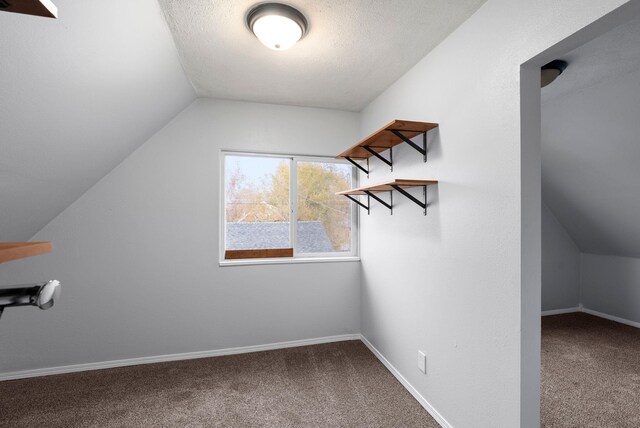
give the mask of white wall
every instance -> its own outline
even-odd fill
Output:
[[[581,273],[581,284],[582,304],[585,308],[622,319],[640,323],[640,259],[611,256],[607,256],[588,254],[582,254]]]
[[[521,128],[520,65],[618,6],[625,1],[536,1],[490,0],[461,27],[363,111],[361,136],[396,118],[439,122],[442,126],[432,136],[430,161],[425,165],[407,145],[398,150],[393,175],[382,164],[374,162],[371,183],[392,177],[440,179],[439,187],[429,190],[430,212],[426,218],[418,208],[397,195],[398,205],[392,216],[379,207],[362,220],[362,332],[434,408],[454,427],[538,427],[540,272],[540,224],[539,145],[539,102],[531,101],[528,129]],[[423,375],[416,367],[416,353],[420,349],[428,354],[428,375]],[[528,95],[536,94],[536,73],[529,74]],[[522,156],[526,156],[531,169],[521,170]],[[520,141],[533,145],[521,148]]]
[[[605,79],[592,86],[545,101],[542,111],[543,182],[545,201],[584,252],[592,254],[607,254],[626,257],[640,257],[640,177],[640,170],[637,163],[640,158],[640,145],[637,140],[640,133],[640,68],[632,72]],[[622,67],[614,62],[610,66],[615,69]],[[563,74],[562,78],[572,78]]]
[[[546,205],[542,204],[542,311],[579,307],[580,302],[580,251],[565,229]]]
[[[0,267],[1,283],[24,282],[56,276],[65,283],[64,296],[54,311],[7,310],[0,326],[1,371],[261,343],[358,331],[359,304],[362,332],[400,372],[454,427],[539,427],[538,407],[540,282],[540,204],[538,147],[519,143],[536,139],[536,125],[535,102],[528,98],[533,116],[521,118],[521,64],[622,4],[624,0],[570,0],[562,1],[491,0],[432,52],[363,111],[360,132],[356,131],[356,116],[339,112],[199,100],[34,237],[54,240],[56,248],[53,254]],[[394,177],[440,179],[440,185],[429,190],[430,212],[426,218],[418,207],[397,195],[394,216],[377,206],[362,222],[362,292],[359,296],[360,266],[356,263],[217,268],[217,150],[222,147],[332,154],[394,118],[437,121],[442,127],[431,136],[430,159],[426,166],[406,144],[397,151]],[[415,366],[418,348],[428,353],[428,375],[421,374]],[[391,177],[385,166],[373,161],[372,183]],[[536,88],[535,73],[528,74],[529,96]],[[528,171],[522,168],[523,157],[528,157]]]
[[[0,241],[23,241],[28,239],[84,193],[195,99],[195,93],[183,70],[177,51],[157,0],[138,0],[134,2],[53,0],[59,11],[59,19],[48,19],[13,13],[0,13],[0,39],[8,42],[0,43],[0,122]]]
[[[640,170],[637,166],[640,150],[638,142],[640,106],[640,15],[628,14],[631,20],[561,56],[570,64],[561,77],[542,91],[542,135],[543,187],[545,202],[581,250],[579,302],[588,311],[637,322],[640,318],[640,278],[638,257],[640,253],[640,200],[637,196],[640,189]],[[569,242],[551,220],[551,215],[543,216],[543,282],[542,305],[544,310],[577,307],[573,287],[575,258]],[[555,228],[558,233],[547,233]]]
[[[358,132],[358,114],[337,111],[234,102],[197,100],[36,235],[33,240],[53,240],[53,253],[0,265],[0,285],[20,284],[55,278],[63,282],[62,297],[52,310],[42,311],[32,308],[7,308],[0,323],[0,373],[38,368],[262,344],[359,332],[360,262],[218,267],[219,213],[219,150],[223,148],[333,155],[354,142]]]

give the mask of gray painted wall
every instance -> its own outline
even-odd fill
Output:
[[[640,17],[631,15],[631,20],[595,39],[562,56],[571,65],[557,81],[543,89],[542,118],[542,144],[544,200],[582,252],[580,260],[579,300],[575,301],[574,278],[575,256],[568,239],[552,219],[552,214],[543,212],[543,277],[542,310],[573,308],[578,303],[591,310],[636,322],[640,320],[640,273],[639,269],[640,241],[640,169],[636,166],[640,155],[640,123],[637,119],[640,115]]]
[[[578,307],[580,302],[580,251],[567,232],[547,206],[543,204],[542,209],[542,311]]]
[[[392,178],[437,178],[441,184],[429,190],[430,214],[425,218],[419,208],[398,194],[393,201],[398,203],[392,216],[378,205],[362,221],[362,332],[399,372],[454,427],[539,427],[539,373],[540,277],[540,222],[539,158],[537,152],[535,115],[523,117],[533,125],[524,132],[521,123],[521,64],[615,8],[624,1],[525,1],[489,0],[465,23],[363,111],[361,136],[396,118],[439,122],[442,126],[431,136],[429,162],[424,165],[416,152],[405,144],[394,152],[394,173],[381,163],[373,161],[370,183]],[[416,364],[417,350],[427,352],[427,376],[419,371]],[[530,101],[539,89],[534,78],[530,79]],[[532,238],[525,245],[532,253],[520,252],[525,235]],[[523,157],[532,170],[522,170]],[[519,141],[533,143],[523,150]]]
[[[582,303],[585,308],[631,321],[640,322],[640,259],[611,256],[605,256],[589,254],[582,254],[581,273],[582,280],[581,285]]]
[[[554,98],[544,103],[542,110],[542,124],[543,186],[545,202],[585,253],[631,257],[640,257],[640,171],[637,164],[640,157],[640,145],[637,140],[640,133],[640,71],[636,67],[634,71],[602,81],[564,96]]]
[[[53,239],[57,248],[53,254],[0,267],[1,283],[26,282],[55,276],[65,282],[64,297],[54,311],[7,311],[0,327],[2,371],[178,352],[220,348],[361,331],[418,391],[455,427],[538,427],[539,423],[535,389],[539,384],[539,347],[535,334],[539,325],[540,294],[533,271],[540,272],[539,259],[522,260],[521,243],[526,233],[537,236],[533,251],[540,255],[540,193],[535,179],[523,195],[521,141],[532,137],[522,132],[520,64],[625,2],[621,0],[514,1],[491,0],[416,66],[365,109],[359,133],[355,114],[216,101],[197,101],[38,234],[35,239]],[[218,208],[217,150],[222,147],[335,154],[355,140],[394,118],[439,121],[443,126],[431,136],[429,164],[422,164],[418,155],[407,146],[397,149],[394,177],[437,178],[442,183],[429,191],[430,213],[425,218],[418,207],[398,195],[393,217],[378,207],[362,221],[363,275],[357,263],[217,268]],[[428,353],[428,375],[421,374],[415,366],[418,348]],[[371,182],[391,177],[385,166],[373,161]],[[527,222],[523,225],[523,200],[533,201]],[[530,149],[534,168],[537,148]],[[522,295],[536,297],[523,303]]]
[[[0,226],[0,241],[24,241],[30,238],[166,124],[195,99],[195,93],[182,68],[172,37],[156,0],[105,1],[53,0],[60,12],[58,20],[11,13],[0,13],[0,58]]]
[[[63,282],[62,297],[52,310],[42,311],[32,308],[7,308],[0,324],[0,372],[4,372],[150,356],[262,344],[359,332],[360,262],[218,267],[219,217],[219,152],[221,148],[334,155],[357,139],[358,114],[337,111],[199,99],[190,106],[36,235],[34,240],[53,240],[53,253],[0,265],[0,284],[19,284],[54,278]]]

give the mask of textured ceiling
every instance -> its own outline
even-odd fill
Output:
[[[569,67],[557,81],[543,89],[542,122],[543,199],[567,230],[583,252],[640,258],[640,24],[640,17],[563,56],[570,62]]]
[[[310,23],[310,33],[290,50],[279,52],[267,49],[249,32],[244,22],[246,13],[258,0],[159,0],[180,53],[183,66],[199,96],[340,109],[358,111],[414,65],[483,4],[485,0],[397,0],[292,0],[287,2],[304,13]]]
[[[58,20],[0,12],[0,74],[2,81],[0,90],[0,241],[24,240],[29,238],[140,145],[194,99],[195,94],[183,71],[170,33],[156,0],[136,0],[131,2],[55,0],[60,15]]]

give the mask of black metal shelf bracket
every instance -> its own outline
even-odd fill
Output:
[[[410,139],[404,135],[401,131],[393,129],[388,130],[401,139],[416,150],[423,155],[423,162],[427,162],[427,131],[422,132],[423,140],[423,147],[421,148]]]
[[[366,205],[364,204],[359,200],[350,195],[343,195],[345,196],[349,199],[357,204],[367,210],[367,213],[369,216],[370,212],[370,201],[368,197],[368,204]]]
[[[355,161],[350,157],[345,156],[344,158],[356,167],[362,171],[367,174],[367,179],[369,176],[369,159],[367,158],[366,160],[367,166],[366,168],[361,165]]]
[[[398,191],[401,193],[413,202],[422,208],[423,208],[425,217],[427,214],[427,185],[423,186],[423,191],[424,203],[412,195],[400,186],[396,185],[390,185],[393,189]]]
[[[382,148],[387,149],[387,147],[367,146],[362,146],[363,150],[364,149],[383,162],[389,166],[391,170],[392,173],[393,171],[393,148],[389,148],[388,147],[390,156],[388,160],[372,149],[375,148]]]
[[[392,192],[388,192],[390,193],[390,203],[388,203],[377,196],[373,193],[365,190],[365,193],[370,197],[381,203],[383,205],[390,210],[390,213],[392,216],[393,212],[393,197]]]

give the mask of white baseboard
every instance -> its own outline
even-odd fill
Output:
[[[109,361],[79,364],[47,368],[0,373],[0,381],[12,380],[60,374],[129,366],[145,364],[203,358],[247,353],[319,344],[353,340],[361,340],[361,334],[349,334],[343,335],[323,337],[319,338],[298,340],[268,344],[215,350],[153,356]]]
[[[95,370],[155,363],[185,360],[230,355],[256,352],[312,345],[352,340],[361,340],[369,349],[398,380],[408,391],[443,428],[453,428],[446,420],[399,372],[362,334],[347,334],[341,335],[274,343],[269,344],[204,351],[125,359],[54,367],[10,372],[0,374],[0,381],[4,381]]]
[[[572,308],[556,309],[552,310],[542,311],[541,315],[544,316],[555,315],[562,314],[579,312],[581,311],[581,307],[570,307]]]
[[[583,312],[588,314],[606,319],[623,324],[635,327],[640,329],[640,322],[633,321],[622,318],[604,313],[599,312],[585,307],[581,304],[577,307],[570,308],[542,311],[541,315],[545,316],[563,314],[579,312]]]
[[[361,336],[361,340],[370,350],[397,379],[434,419],[444,428],[452,428],[452,426],[404,377],[364,336]]]
[[[582,307],[581,310],[585,313],[606,319],[620,323],[638,328],[640,328],[640,322],[636,322],[615,316],[603,313],[586,308]]]

